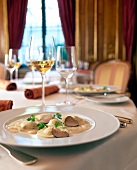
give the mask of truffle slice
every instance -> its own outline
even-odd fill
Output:
[[[65,125],[69,127],[74,127],[79,126],[79,124],[77,120],[76,120],[71,116],[67,116],[65,120]]]
[[[69,135],[66,131],[62,131],[57,128],[52,128],[52,133],[54,136],[55,137],[60,138],[69,137]]]
[[[48,122],[52,119],[52,115],[44,115],[39,121],[39,122],[48,123],[50,123]]]

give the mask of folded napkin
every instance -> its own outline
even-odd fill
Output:
[[[36,88],[28,89],[25,89],[24,93],[25,97],[29,99],[33,99],[40,98],[42,95],[42,88],[40,87]],[[57,93],[59,90],[58,86],[54,85],[48,85],[50,86],[45,86],[45,96],[55,93]]]
[[[17,88],[17,87],[16,83],[6,80],[0,79],[0,88],[10,91],[12,90],[16,90]]]
[[[12,109],[13,103],[13,101],[11,100],[0,100],[0,111],[2,111]]]

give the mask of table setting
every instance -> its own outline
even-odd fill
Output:
[[[7,121],[17,117],[20,115],[35,113],[39,113],[43,112],[43,107],[41,107],[41,98],[31,99],[26,98],[24,94],[25,88],[9,91],[0,88],[0,100],[7,100],[11,99],[13,103],[12,109],[0,112],[1,118],[1,126],[0,143],[4,144],[12,149],[23,152],[37,158],[35,162],[30,165],[22,164],[18,161],[16,161],[7,155],[7,153],[1,148],[1,157],[0,161],[2,166],[6,169],[10,166],[11,169],[40,169],[54,169],[57,167],[60,169],[69,169],[69,165],[73,169],[80,169],[86,165],[87,165],[86,169],[104,169],[121,169],[128,168],[130,169],[135,166],[134,161],[136,154],[135,152],[137,148],[135,144],[137,131],[136,125],[137,121],[136,116],[136,108],[133,102],[129,99],[127,101],[116,103],[96,103],[86,99],[90,96],[81,95],[81,98],[76,97],[74,93],[68,93],[68,97],[70,101],[74,101],[75,105],[69,106],[56,106],[56,103],[64,99],[65,97],[65,93],[62,93],[60,88],[58,92],[47,95],[46,98],[47,106],[44,107],[44,112],[55,111],[66,112],[71,115],[76,114],[84,115],[88,119],[92,120],[95,127],[87,133],[83,134],[83,137],[76,135],[77,137],[70,139],[65,140],[61,140],[57,138],[56,140],[50,139],[51,141],[46,143],[38,139],[34,139],[35,142],[32,142],[33,139],[27,137],[21,136],[16,136],[17,138],[12,139],[11,135],[5,136],[5,129],[3,133],[3,126]],[[125,124],[122,125],[126,128],[123,128],[117,116],[125,117],[132,120],[129,124],[126,119],[121,119],[122,124],[126,122],[126,127]],[[77,160],[81,162],[80,164],[76,164]],[[110,161],[106,163],[108,157]],[[126,155],[127,153],[129,156],[128,158]],[[131,166],[129,163],[130,160]]]
[[[66,50],[71,56],[67,57],[73,59],[65,61],[66,57],[61,59],[61,47],[59,47],[57,51],[56,70],[64,79],[66,86],[62,86],[61,83],[55,83],[55,80],[48,83],[44,83],[44,79],[42,79],[42,85],[30,83],[26,85],[23,81],[17,80],[14,84],[16,88],[7,88],[7,85],[14,82],[7,81],[4,85],[0,85],[0,144],[0,163],[3,170],[10,168],[12,170],[28,170],[52,170],[57,169],[64,170],[79,170],[84,169],[89,170],[93,169],[102,170],[131,170],[136,168],[137,147],[136,143],[137,139],[137,110],[132,100],[125,94],[118,93],[119,87],[114,86],[90,84],[80,84],[75,82],[70,89],[68,79],[72,78],[76,70],[75,59],[75,51],[74,47]],[[32,63],[34,63],[39,71],[42,65],[38,65],[39,62],[32,60]],[[42,78],[46,74],[41,69]],[[44,66],[47,67],[47,62]]]

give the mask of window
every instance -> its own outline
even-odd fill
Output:
[[[64,43],[64,38],[62,30],[61,23],[59,15],[58,6],[57,0],[45,0],[45,14],[46,18],[43,18],[42,13],[42,1],[36,0],[28,0],[28,5],[27,9],[26,22],[23,39],[21,48],[22,50],[29,46],[29,41],[32,34],[42,36],[42,19],[44,19],[46,27],[46,34],[51,35],[54,37],[56,46],[65,44]]]

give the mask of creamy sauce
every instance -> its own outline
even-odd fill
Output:
[[[95,88],[91,86],[82,86],[74,88],[74,91],[79,92],[105,92],[109,90],[109,88],[105,87],[99,87]]]
[[[28,117],[24,118],[25,119],[20,119],[11,123],[6,127],[9,132],[12,133],[17,133],[22,132],[30,134],[37,134],[38,137],[50,138],[54,138],[53,134],[52,133],[52,128],[54,127],[55,129],[55,122],[64,123],[65,119],[68,116],[63,116],[61,120],[60,120],[53,118],[47,124],[48,127],[45,126],[45,127],[39,130],[38,126],[37,125],[42,117],[46,115],[47,116],[46,112],[45,114],[36,115],[35,117],[35,121],[32,122],[27,120]],[[68,127],[64,125],[63,127],[61,123],[57,128],[59,129],[59,130],[68,132],[70,135],[75,134],[77,134],[85,131],[91,128],[92,126],[90,122],[84,119],[77,116],[73,116],[73,118],[77,121],[79,125],[75,127]]]

